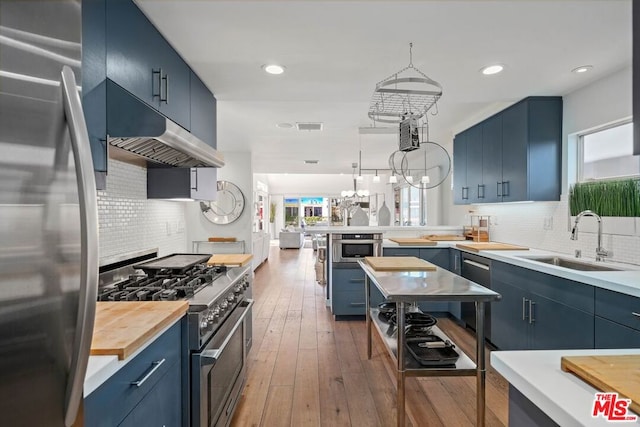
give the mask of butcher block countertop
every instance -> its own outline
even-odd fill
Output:
[[[97,302],[94,330],[91,349],[84,385],[84,397],[88,396],[102,384],[177,322],[184,316],[188,308],[188,301],[159,301],[147,302],[128,301],[124,302]]]
[[[94,330],[90,355],[116,355],[120,361],[126,359],[159,331],[172,324],[186,313],[188,306],[188,301],[129,301],[125,302],[97,302]]]

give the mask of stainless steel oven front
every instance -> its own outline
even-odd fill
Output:
[[[251,321],[247,317],[253,304],[253,300],[243,300],[230,315],[222,326],[201,350],[191,355],[192,419],[192,426],[208,427],[221,426],[228,426],[244,385],[246,374],[246,361],[247,357],[245,343],[247,331],[246,321]]]
[[[373,233],[357,234],[353,233],[351,234],[336,234],[332,236],[332,262],[336,263],[353,262],[368,256],[382,256],[382,243],[383,241],[381,233]]]

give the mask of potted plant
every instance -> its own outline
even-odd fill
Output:
[[[272,239],[275,239],[276,237],[275,223],[276,211],[277,206],[275,202],[270,202],[269,217],[271,236],[272,234]]]

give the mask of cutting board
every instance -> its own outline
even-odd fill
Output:
[[[432,246],[437,245],[437,242],[422,238],[389,238],[389,240],[394,242],[400,245],[428,246]]]
[[[210,242],[236,242],[237,239],[234,237],[209,237],[208,240]]]
[[[207,262],[208,265],[223,266],[244,266],[248,264],[252,258],[252,254],[214,254]]]
[[[567,356],[561,358],[561,367],[563,371],[570,372],[599,390],[606,392],[617,392],[620,397],[631,399],[630,409],[636,413],[640,413],[640,355],[616,355],[614,356]]]
[[[529,250],[529,248],[510,244],[495,242],[480,242],[478,243],[459,243],[455,245],[459,248],[472,251],[477,252],[484,250]]]
[[[117,355],[120,360],[126,359],[146,342],[160,331],[173,323],[184,315],[188,308],[188,301],[149,301],[145,302],[133,301],[125,301],[121,302],[97,302],[94,330],[90,355]]]
[[[419,258],[407,256],[408,257],[365,257],[365,259],[372,268],[377,271],[435,271],[437,267],[430,263]]]
[[[432,235],[425,235],[421,236],[421,238],[426,239],[433,241],[462,241],[466,240],[466,237],[462,235],[453,235],[449,234],[437,235],[430,234]]]

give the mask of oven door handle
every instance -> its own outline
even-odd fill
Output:
[[[232,337],[243,322],[250,309],[254,305],[254,300],[250,299],[246,299],[248,303],[244,309],[244,313],[240,317],[230,332],[222,343],[219,348],[213,349],[203,350],[200,355],[200,365],[205,366],[214,364],[218,359],[220,355],[225,349]]]

